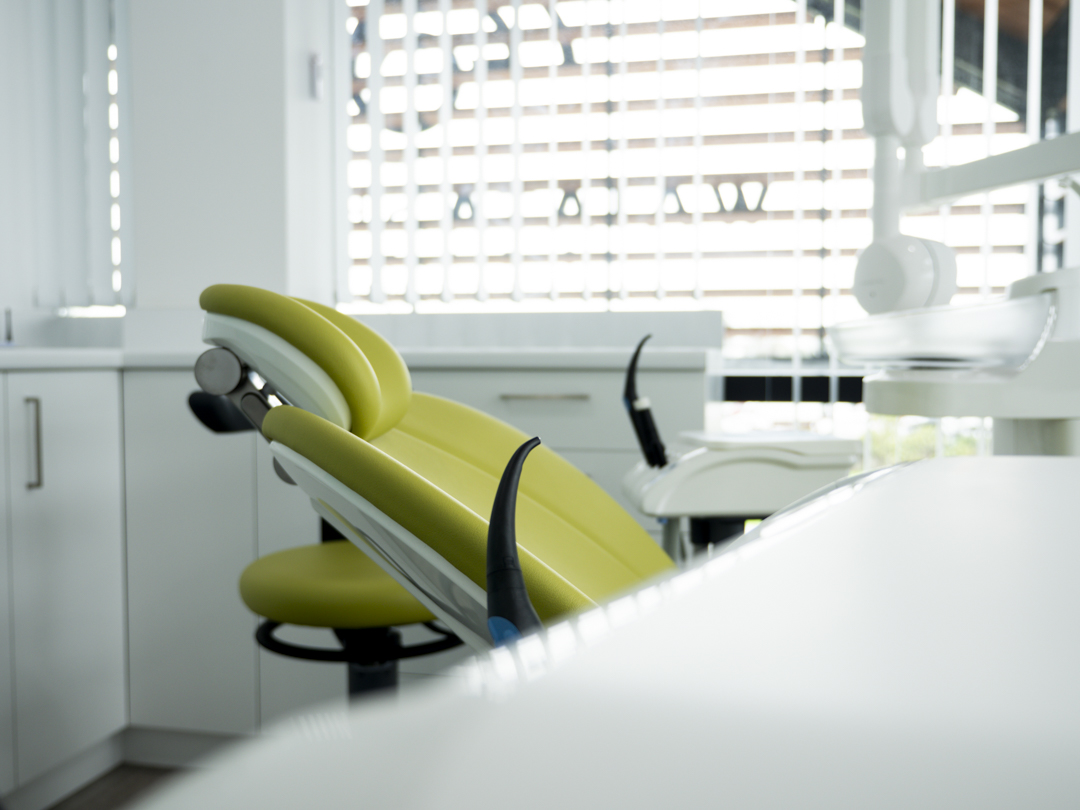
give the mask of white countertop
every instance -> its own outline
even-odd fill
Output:
[[[472,348],[418,349],[402,348],[401,353],[411,371],[432,370],[486,370],[490,369],[509,370],[626,370],[633,349],[597,348]],[[705,349],[669,349],[643,350],[638,368],[650,371],[704,371],[709,350]]]
[[[67,348],[45,347],[15,347],[0,348],[0,370],[50,370],[73,369],[117,369],[123,367],[124,351],[118,348]]]
[[[625,349],[470,348],[428,349],[406,349],[400,352],[412,371],[471,370],[624,370],[629,360],[630,351]],[[102,369],[191,369],[201,350],[181,349],[153,349],[26,347],[0,348],[0,371],[22,370]],[[642,354],[638,367],[648,371],[705,371],[708,349],[646,349]]]

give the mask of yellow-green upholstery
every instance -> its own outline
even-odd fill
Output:
[[[347,335],[356,345],[369,361],[379,381],[381,400],[381,408],[378,420],[369,434],[358,434],[368,437],[379,436],[399,421],[409,408],[412,391],[411,377],[402,356],[380,335],[353,318],[325,305],[301,299],[296,299],[321,315]]]
[[[353,429],[344,430],[314,414],[289,406],[273,408],[262,423],[264,436],[294,450],[342,482],[428,545],[475,583],[486,588],[486,548],[488,519],[502,472],[513,452],[528,438],[518,430],[472,408],[434,396],[412,392],[408,371],[399,354],[380,336],[348,316],[313,302],[301,302],[252,288],[218,285],[203,292],[203,308],[255,322],[291,343],[320,365],[337,383],[345,365],[330,368],[350,352],[366,357],[363,365],[375,379],[354,387],[379,394],[379,405],[359,403],[353,410]],[[589,607],[673,567],[673,563],[645,531],[592,480],[543,445],[532,453],[522,473],[517,504],[517,534],[522,568],[529,593],[540,618],[546,622]],[[294,591],[285,556],[281,566],[269,563],[258,600],[249,600],[247,585],[243,597],[253,610],[271,618],[295,604]],[[375,407],[376,417],[366,419],[361,416],[364,407]],[[298,341],[297,329],[304,331],[302,346]]]
[[[670,559],[642,527],[595,482],[552,450],[542,445],[532,452],[521,476],[518,515],[528,514],[521,498],[559,518],[566,528],[552,526],[543,536],[551,538],[536,552],[564,573],[577,567],[605,569],[604,577],[610,577],[610,587],[620,589],[674,566]],[[443,478],[430,466],[435,458],[417,445],[433,447],[487,474],[490,490],[479,505],[487,517],[498,481],[511,455],[528,437],[520,431],[480,411],[437,396],[416,393],[410,410],[394,430],[372,441],[377,446],[447,488],[455,487],[453,477]],[[603,557],[586,556],[582,543],[594,544]],[[575,558],[571,561],[555,557],[565,546]],[[569,529],[582,536],[583,540],[561,539]],[[520,517],[522,524],[533,518]],[[602,590],[609,586],[596,584]]]
[[[369,443],[310,413],[294,408],[274,408],[263,423],[264,434],[308,458],[425,542],[478,585],[486,588],[486,548],[488,519],[503,466],[511,454],[527,437],[518,430],[471,408],[430,395],[414,394],[412,407],[399,426]],[[517,506],[517,536],[522,567],[530,596],[541,619],[546,622],[605,600],[674,565],[649,535],[589,478],[543,445],[534,451],[521,476]]]
[[[264,556],[247,567],[240,578],[240,591],[245,604],[256,613],[276,622],[319,627],[352,628],[394,626],[435,620],[433,615],[352,543],[341,540],[313,545],[306,545]]]
[[[486,579],[485,547],[488,523],[487,519],[399,461],[365,441],[312,414],[296,408],[282,407],[271,410],[263,424],[264,435],[296,451],[357,492],[379,509],[429,545],[472,580],[483,586]],[[521,563],[529,593],[542,620],[591,606],[594,601],[527,551],[522,515],[519,510],[518,529]],[[444,456],[445,472],[468,474],[468,470]],[[477,491],[475,500],[483,499],[483,491]],[[488,509],[495,495],[492,486]]]

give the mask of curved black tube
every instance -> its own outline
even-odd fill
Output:
[[[487,541],[487,588],[489,632],[496,646],[502,646],[543,627],[528,596],[518,557],[515,525],[517,492],[522,467],[528,454],[542,442],[534,437],[519,447],[508,462],[500,481],[492,508]]]
[[[647,399],[638,397],[636,385],[636,376],[638,360],[645,342],[651,338],[651,333],[642,338],[635,350],[627,370],[623,399],[640,446],[647,463],[653,467],[663,467],[667,464],[666,450],[660,439]]]

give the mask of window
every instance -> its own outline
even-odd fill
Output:
[[[358,308],[388,311],[651,309],[720,308],[728,325],[723,352],[728,359],[782,359],[796,378],[809,363],[829,364],[825,326],[865,315],[850,293],[857,252],[870,242],[872,142],[862,130],[860,7],[849,0],[514,0],[352,0],[353,91],[349,144],[351,290]],[[1061,2],[985,16],[982,2],[944,0],[940,134],[922,155],[927,167],[963,163],[1062,133],[1068,9]],[[960,302],[1003,292],[1006,285],[1029,272],[1061,264],[1064,189],[1052,184],[1004,189],[905,217],[903,232],[944,241],[957,251]]]
[[[460,3],[447,0],[370,0],[350,17],[354,81],[350,146],[351,292],[361,301],[425,310],[484,305],[505,309],[720,307],[729,319],[729,351],[742,356],[822,356],[822,326],[862,314],[849,293],[856,251],[869,243],[872,149],[860,126],[861,45],[856,8],[837,26],[832,2],[700,0],[576,0]],[[1004,69],[997,100],[982,95],[981,24],[973,14],[952,8],[954,80],[944,83],[942,136],[924,150],[928,166],[961,162],[1028,143],[1023,88],[1016,87],[1015,52],[997,61]],[[959,253],[961,295],[989,295],[1028,271],[1028,190],[1020,188],[954,204],[951,210],[907,218],[906,232],[947,240]]]

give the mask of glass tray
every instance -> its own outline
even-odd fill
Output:
[[[1047,293],[963,306],[943,306],[880,314],[857,321],[845,322],[828,328],[828,339],[841,362],[903,368],[972,368],[1019,367],[1029,360],[1049,334],[1054,318],[1053,294]]]

